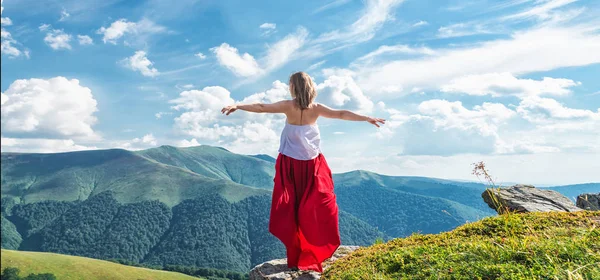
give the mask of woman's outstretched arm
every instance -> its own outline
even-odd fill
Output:
[[[249,104],[244,104],[232,105],[224,107],[221,112],[227,115],[239,109],[240,110],[257,113],[285,113],[288,107],[289,103],[286,99],[285,100],[270,104],[259,103]]]
[[[345,120],[352,121],[366,121],[378,127],[380,127],[379,123],[385,124],[385,119],[375,118],[358,114],[348,110],[338,110],[330,108],[324,105],[319,103],[317,107],[318,109],[319,115],[328,118],[332,118]]]

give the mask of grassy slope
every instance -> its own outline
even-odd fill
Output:
[[[49,253],[6,250],[2,248],[1,253],[2,254],[1,263],[2,270],[7,267],[17,267],[20,271],[20,276],[25,276],[34,273],[52,273],[59,279],[132,279],[199,279],[184,274],[123,265],[107,261],[98,260],[89,258]]]
[[[138,154],[149,159],[165,164],[179,167],[210,178],[230,180],[237,183],[250,186],[268,189],[272,188],[273,182],[274,170],[273,163],[254,157],[232,153],[222,148],[204,145],[200,146],[183,148],[178,148],[170,146],[164,146],[135,152]]]
[[[600,279],[600,213],[583,211],[575,213],[534,213],[505,215],[487,218],[477,222],[464,225],[450,232],[433,235],[413,235],[407,238],[399,238],[386,243],[359,249],[346,258],[337,261],[324,274],[323,279],[539,279]]]

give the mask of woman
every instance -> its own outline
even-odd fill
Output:
[[[226,106],[221,112],[227,115],[237,110],[259,113],[284,113],[287,118],[280,140],[279,154],[276,161],[276,167],[269,224],[269,231],[285,245],[287,253],[288,268],[323,272],[321,262],[331,257],[340,244],[340,237],[338,223],[338,209],[331,172],[320,148],[320,132],[316,122],[319,117],[331,118],[354,121],[366,121],[378,127],[379,123],[384,124],[386,120],[364,116],[345,110],[335,110],[313,101],[317,95],[316,88],[310,76],[303,72],[296,72],[289,79],[289,89],[293,100],[285,100],[270,104],[254,104]]]

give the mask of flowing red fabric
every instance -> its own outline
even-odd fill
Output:
[[[283,243],[286,247],[288,267],[297,267],[303,270],[323,271],[322,262],[331,257],[341,243],[339,231],[338,216],[338,209],[331,171],[322,153],[313,160],[298,160],[279,153],[277,158],[271,209],[270,212],[269,231]]]

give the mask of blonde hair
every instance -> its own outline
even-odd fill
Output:
[[[304,72],[296,72],[290,76],[289,83],[290,88],[290,92],[292,96],[295,100],[300,109],[307,109],[314,100],[317,95],[316,87],[310,76]]]

